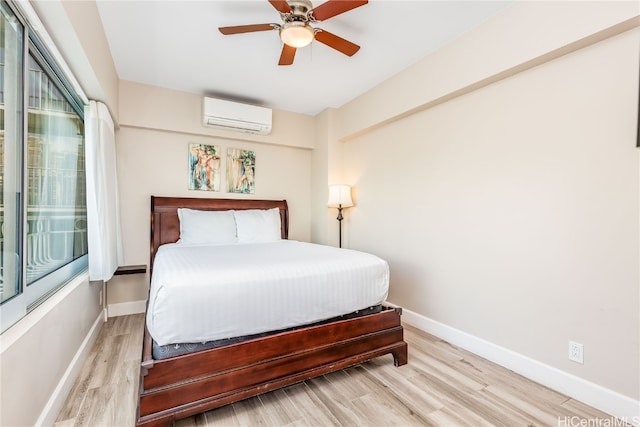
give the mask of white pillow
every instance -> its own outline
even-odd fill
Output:
[[[258,243],[278,241],[281,240],[281,222],[279,208],[264,210],[265,209],[238,210],[234,211],[237,229],[238,243]]]
[[[185,208],[178,208],[178,214],[180,221],[180,243],[189,244],[229,244],[237,242],[236,226],[234,214],[232,210],[222,211],[212,211],[196,210]]]

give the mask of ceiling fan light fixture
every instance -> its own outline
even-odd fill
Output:
[[[280,30],[280,37],[283,42],[284,43],[292,47],[298,48],[306,46],[313,41],[315,34],[312,28],[304,22],[293,21],[285,24]]]

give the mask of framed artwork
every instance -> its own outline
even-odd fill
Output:
[[[231,148],[228,148],[227,155],[227,185],[229,193],[253,194],[255,191],[255,153],[254,151]]]
[[[215,145],[210,145],[190,143],[188,152],[189,172],[189,190],[220,191],[220,147]]]

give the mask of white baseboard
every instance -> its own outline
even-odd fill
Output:
[[[134,314],[143,313],[146,311],[146,300],[142,300],[138,301],[132,301],[123,303],[109,304],[107,306],[108,313],[108,317],[114,317]]]
[[[79,374],[83,367],[85,361],[92,349],[104,322],[104,309],[99,314],[57,385],[42,411],[35,425],[40,426],[52,426],[55,422],[57,417]]]
[[[640,426],[640,402],[631,398],[538,361],[434,320],[403,308],[403,321],[410,325],[440,338],[456,346],[460,347],[511,370],[530,379],[579,401],[587,404],[634,426]]]

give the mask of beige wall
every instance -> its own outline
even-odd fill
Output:
[[[637,8],[622,4],[603,9],[601,4],[518,3],[497,20],[510,23],[510,27],[497,27],[511,44],[519,43],[519,28],[531,28],[529,17],[541,16],[543,9],[561,28],[542,26],[547,33],[562,32],[555,44],[546,37],[538,42],[531,35],[512,62],[480,56],[495,47],[486,42],[499,36],[483,27],[339,110],[344,139],[344,177],[355,188],[356,206],[349,210],[349,247],[371,251],[389,260],[391,268],[390,301],[431,319],[636,400],[640,399],[639,236],[639,151],[635,146],[638,97],[640,31],[638,27]],[[568,340],[584,343],[585,364],[581,365],[568,361]],[[451,69],[445,93],[430,72]],[[410,90],[414,101],[403,104]],[[584,15],[585,19],[574,25],[575,17]]]
[[[308,241],[310,237],[310,187],[311,149],[314,143],[314,121],[312,117],[274,110],[274,128],[272,134],[266,136],[204,128],[201,124],[201,96],[121,81],[120,128],[116,136],[117,160],[125,265],[148,264],[149,250],[149,200],[151,195],[166,196],[275,199],[287,199],[291,217],[289,233],[291,239]],[[252,196],[226,193],[225,165],[223,160],[221,192],[188,191],[187,155],[188,143],[218,144],[225,154],[228,147],[247,149],[256,151],[256,191]]]
[[[398,118],[426,108],[515,74],[534,65],[539,64],[586,45],[613,32],[620,31],[620,27],[630,28],[638,24],[638,3],[634,1],[557,1],[552,2],[536,1],[517,1],[489,21],[458,39],[341,107],[336,126],[341,139],[347,140]]]
[[[90,349],[102,323],[102,283],[89,283],[86,274],[76,278],[3,334],[0,340],[0,426],[13,426],[52,425]],[[99,21],[95,2],[62,2],[55,0],[30,2],[67,63],[88,96],[108,102],[111,108],[117,107],[117,77]]]
[[[82,366],[82,362],[90,350],[101,325],[102,307],[99,294],[102,290],[102,282],[88,282],[86,275],[75,279],[69,284],[3,334],[1,338],[0,353],[0,426],[18,426],[51,425],[55,419]]]
[[[330,108],[325,110],[315,118],[316,127],[315,144],[312,155],[311,174],[311,192],[313,196],[311,200],[311,221],[310,225],[311,235],[311,240],[316,243],[338,246],[338,222],[336,221],[337,209],[327,207],[329,185],[344,183],[344,170],[342,160],[343,156],[342,145],[336,132],[337,110]]]
[[[186,189],[186,143],[198,142],[253,149],[257,152],[256,198],[288,198],[292,212],[291,238],[331,243],[336,220],[326,206],[326,185],[335,178],[354,185],[355,207],[346,211],[346,244],[387,257],[392,269],[391,300],[417,313],[542,362],[633,399],[639,400],[638,235],[638,150],[633,147],[638,87],[638,31],[637,2],[518,2],[491,21],[343,107],[314,118],[275,111],[273,135],[265,136],[220,132],[200,127],[200,96],[121,82],[114,92],[114,75],[102,48],[89,55],[83,50],[102,43],[92,7],[54,1],[37,3],[48,15],[42,17],[90,98],[106,101],[122,126],[116,135],[126,264],[148,263],[148,202],[150,194],[207,197]],[[566,359],[569,338],[585,344],[585,365],[575,365]],[[28,354],[40,338],[36,333],[15,354]],[[83,315],[61,304],[63,323]],[[83,295],[75,306],[90,305],[95,295]],[[74,346],[75,334],[68,334],[63,341]],[[36,390],[34,378],[22,381]],[[56,327],[57,318],[47,323],[49,331]]]

